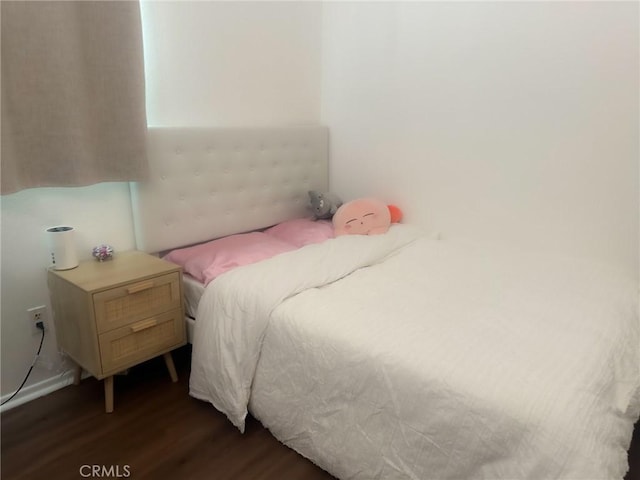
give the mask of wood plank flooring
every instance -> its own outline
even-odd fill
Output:
[[[157,480],[162,479],[232,480],[253,479],[296,479],[325,480],[333,477],[276,440],[258,421],[250,418],[244,436],[221,414],[208,404],[188,396],[189,350],[185,347],[173,353],[180,380],[175,384],[171,382],[162,358],[152,360],[131,370],[128,375],[115,377],[115,411],[105,415],[102,383],[92,378],[84,380],[78,387],[70,386],[11,410],[2,415],[1,476],[3,480],[36,480],[79,479],[91,470],[84,465],[114,466],[112,478],[117,478],[115,468],[119,466],[120,478]]]
[[[333,477],[279,442],[254,419],[249,419],[246,434],[240,434],[225,417],[209,405],[188,396],[189,346],[173,353],[180,380],[175,384],[171,383],[162,358],[155,359],[131,370],[129,374],[115,378],[115,412],[105,415],[102,383],[92,379],[85,379],[79,387],[68,387],[4,413],[1,419],[1,479],[6,480],[35,480],[80,479],[89,472],[92,465],[109,469],[102,478],[201,480],[275,480],[288,479],[321,480]],[[637,427],[630,455],[631,468],[626,480],[640,480],[640,436]]]

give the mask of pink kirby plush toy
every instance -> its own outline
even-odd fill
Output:
[[[385,233],[389,228],[391,221],[390,211],[386,204],[374,199],[367,198],[363,199],[359,199],[348,202],[339,207],[332,219],[335,236],[350,234],[372,235]]]

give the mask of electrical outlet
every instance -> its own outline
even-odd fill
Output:
[[[46,328],[47,314],[47,307],[43,305],[37,307],[33,307],[27,310],[28,318],[32,325],[33,332],[39,334],[43,331],[36,327],[38,322],[42,322],[43,326]]]

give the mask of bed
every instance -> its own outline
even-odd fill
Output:
[[[302,246],[223,273],[200,287],[192,308],[195,314],[190,394],[217,407],[242,431],[249,411],[283,442],[339,478],[385,479],[406,478],[532,478],[623,478],[627,470],[627,451],[640,410],[640,334],[636,278],[605,264],[486,246],[437,236],[417,226],[394,224],[386,234],[373,236],[348,235]],[[265,220],[262,215],[249,219],[241,207],[236,213],[245,223],[193,233],[176,232],[175,238],[157,243],[144,240],[161,238],[168,221],[149,220],[148,209],[166,215],[181,202],[179,195],[160,194],[170,204],[158,206],[154,183],[131,185],[139,249],[158,252],[238,233],[259,230],[305,215],[306,190],[326,188],[328,131],[320,126],[300,129],[286,129],[292,145],[306,135],[307,162],[298,163],[302,147],[288,159],[302,172],[308,162],[318,170],[304,173],[290,183],[289,207]],[[246,143],[259,159],[255,135],[282,140],[283,131],[197,131],[198,151],[202,151],[202,138],[234,137],[236,151]],[[176,139],[191,138],[192,130],[153,132],[151,143],[176,156]],[[187,188],[194,199],[203,199],[196,182]],[[238,179],[251,175],[236,171]],[[185,212],[201,208],[192,204]]]
[[[216,128],[149,127],[147,134],[147,146],[150,172],[148,182],[130,182],[130,189],[135,238],[138,250],[161,255],[169,250],[229,235],[268,227],[282,221],[307,216],[308,190],[322,191],[328,189],[328,128],[320,126],[281,127],[241,128],[236,127]],[[193,335],[195,307],[204,287],[185,276],[188,339]]]

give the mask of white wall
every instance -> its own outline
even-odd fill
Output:
[[[523,247],[602,259],[638,272],[638,84],[638,3],[611,2],[330,2],[324,6],[322,121],[331,127],[331,188],[346,199],[371,195],[401,206],[408,222],[422,223],[447,234],[492,242],[506,242]]]
[[[3,402],[20,385],[34,358],[41,337],[34,333],[26,312],[28,308],[46,304],[49,313],[46,324],[50,327],[46,334],[40,360],[34,368],[24,389],[15,399],[17,403],[22,398],[27,399],[51,388],[55,389],[60,383],[70,379],[65,373],[72,367],[58,352],[52,320],[47,285],[46,268],[50,263],[47,241],[44,231],[47,227],[64,224],[73,225],[76,230],[76,245],[79,259],[90,259],[92,247],[101,243],[107,243],[113,246],[116,252],[134,248],[135,244],[130,206],[128,183],[106,183],[89,187],[31,189],[1,197],[2,230],[1,235],[1,366],[2,396]]]
[[[245,126],[306,124],[319,121],[320,89],[321,4],[314,2],[151,2],[142,3],[147,81],[147,112],[149,125],[238,125]]]
[[[321,4],[197,2],[143,2],[142,7],[147,75],[147,99],[148,121],[149,125],[212,125],[216,126],[301,124],[318,122],[320,108]],[[135,248],[128,184],[110,183],[81,188],[33,189],[1,197],[2,230],[1,311],[1,394],[4,401],[19,385],[31,364],[40,338],[33,335],[26,313],[27,308],[49,303],[45,270],[49,261],[43,229],[56,224],[71,224],[77,229],[79,257],[90,258],[91,247],[104,242],[113,245],[117,251]],[[51,329],[43,349],[43,361],[36,365],[24,392],[7,406],[16,405],[31,395],[41,394],[64,383],[69,366],[58,353]]]

